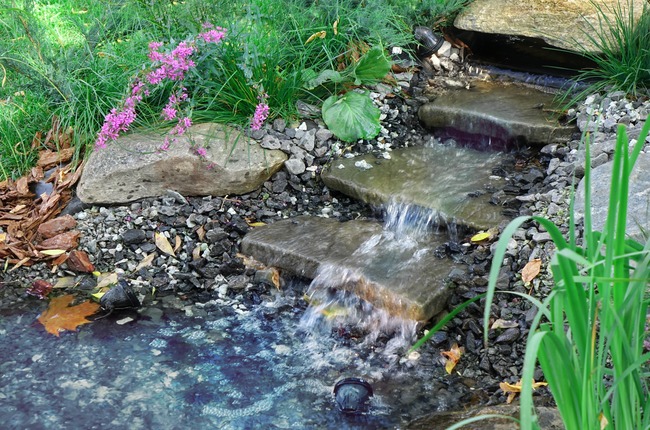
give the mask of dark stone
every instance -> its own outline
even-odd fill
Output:
[[[145,231],[138,229],[131,229],[124,231],[121,236],[124,243],[128,245],[137,244],[141,243],[146,239],[146,235]]]

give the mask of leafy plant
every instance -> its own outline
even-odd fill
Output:
[[[571,89],[561,96],[561,100],[570,100],[569,105],[573,104],[589,94],[600,92],[608,88],[615,90],[621,90],[630,95],[637,95],[640,90],[650,88],[650,8],[649,3],[643,2],[642,10],[634,9],[634,0],[624,0],[626,5],[625,12],[622,6],[623,0],[620,0],[609,6],[606,2],[596,2],[592,0],[592,4],[596,8],[599,19],[598,25],[590,25],[590,32],[585,35],[596,48],[595,52],[585,49],[580,53],[595,64],[595,68],[580,71],[574,79],[588,83],[586,87],[572,96]]]
[[[304,71],[305,87],[309,90],[313,90],[320,86],[325,87],[331,86],[329,91],[334,93],[325,100],[322,106],[322,113],[323,119],[330,130],[340,139],[348,142],[352,142],[359,139],[370,139],[379,134],[381,127],[379,120],[380,112],[374,105],[368,94],[349,91],[341,96],[337,94],[340,87],[349,88],[354,86],[374,84],[384,78],[390,69],[391,63],[386,57],[381,46],[376,46],[370,49],[355,62],[349,65],[341,72],[330,69],[323,70],[318,75],[311,69]]]
[[[607,222],[602,232],[593,230],[590,209],[590,162],[585,163],[585,203],[584,236],[582,245],[578,245],[575,219],[571,219],[568,242],[563,236],[559,228],[547,218],[523,216],[512,221],[503,232],[497,245],[491,268],[484,317],[484,331],[486,344],[491,307],[495,293],[509,293],[525,297],[540,310],[531,324],[523,366],[519,422],[522,429],[539,429],[533,405],[533,376],[538,359],[566,429],[647,429],[650,425],[650,395],[647,372],[643,367],[650,359],[650,353],[644,353],[648,304],[646,290],[650,276],[650,241],[643,245],[626,237],[629,180],[632,169],[650,131],[650,115],[633,149],[629,151],[628,138],[624,126],[619,126],[613,164]],[[542,302],[526,294],[496,290],[499,270],[503,262],[509,241],[519,226],[531,220],[536,221],[548,231],[557,249],[549,262],[555,284],[554,289]],[[411,349],[415,349],[458,312],[482,296],[478,296],[461,305],[442,321]],[[449,428],[455,429],[478,419],[473,417]],[[589,161],[589,135],[584,140]]]

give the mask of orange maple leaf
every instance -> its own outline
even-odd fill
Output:
[[[87,301],[74,306],[68,306],[74,299],[74,295],[63,295],[65,296],[56,297],[51,300],[48,308],[38,317],[38,321],[45,327],[46,331],[58,337],[60,331],[71,330],[75,330],[80,325],[92,322],[86,319],[86,317],[95,313],[99,308],[99,304],[91,301]]]
[[[522,382],[520,379],[517,383],[511,384],[506,382],[502,382],[499,384],[500,388],[504,393],[508,393],[507,402],[509,405],[513,401],[517,393],[520,393],[522,388]],[[536,382],[533,378],[532,385],[533,390],[542,386],[546,386],[548,384],[545,382]]]

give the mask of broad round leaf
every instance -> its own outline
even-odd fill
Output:
[[[355,92],[349,92],[340,97],[335,95],[331,96],[323,103],[322,110],[322,116],[329,130],[337,136],[341,140],[349,142],[353,142],[359,139],[370,139],[378,135],[381,129],[379,120],[380,110],[374,106],[369,96]]]

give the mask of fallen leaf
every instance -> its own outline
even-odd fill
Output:
[[[94,272],[95,268],[93,264],[90,260],[87,253],[85,251],[77,250],[72,250],[66,262],[69,269],[76,272],[82,272],[89,273]]]
[[[271,268],[272,273],[271,280],[273,284],[276,288],[277,290],[281,290],[280,278],[280,274],[278,269],[276,268]]]
[[[167,238],[161,232],[156,232],[154,236],[155,246],[163,252],[176,258],[174,251],[169,242]]]
[[[498,319],[492,324],[491,329],[501,329],[514,328],[519,326],[519,324],[515,321],[506,320],[500,319]]]
[[[305,43],[305,45],[306,45],[312,41],[317,38],[321,38],[322,39],[326,37],[326,31],[320,31],[313,34],[309,37]]]
[[[196,245],[192,252],[192,260],[195,261],[199,260],[201,257],[201,245]]]
[[[605,430],[607,427],[609,423],[607,419],[602,412],[599,415],[600,426],[600,430]]]
[[[6,239],[6,233],[0,233],[0,242],[4,242]]]
[[[151,253],[144,258],[140,262],[135,269],[134,272],[137,272],[143,268],[151,265],[156,254],[155,253]]]
[[[259,227],[264,226],[267,224],[265,223],[260,221],[256,222],[251,222],[247,220],[246,221],[247,225],[250,227]]]
[[[516,396],[516,394],[521,392],[522,385],[522,381],[520,379],[517,383],[513,384],[507,383],[508,382],[503,382],[499,384],[500,388],[504,393],[508,393],[508,396],[506,400],[509,405],[512,402]],[[542,386],[546,386],[548,384],[545,382],[536,382],[533,380],[532,386],[533,390]]]
[[[98,274],[97,279],[97,284],[96,288],[102,289],[103,288],[117,283],[118,281],[118,277],[117,273],[113,272],[109,273]]]
[[[86,317],[95,313],[99,309],[100,305],[89,300],[74,306],[68,306],[74,299],[74,295],[63,295],[65,296],[56,297],[51,300],[48,308],[38,317],[38,321],[45,327],[46,331],[58,337],[61,331],[70,330],[75,330],[80,325],[92,322],[86,319]]]
[[[64,249],[50,249],[48,250],[44,250],[38,251],[42,254],[49,256],[58,256],[65,253],[67,251]]]
[[[240,253],[236,253],[236,257],[242,259],[242,262],[246,268],[253,268],[251,269],[261,270],[266,268],[266,266],[260,262],[251,257],[246,256]]]
[[[471,237],[470,241],[473,243],[476,243],[484,241],[490,238],[491,236],[489,232],[480,232]]]
[[[521,275],[522,273],[522,280],[526,283],[530,282],[539,274],[541,267],[541,259],[535,259],[528,262],[522,270]]]
[[[445,369],[449,375],[460,359],[464,351],[464,347],[459,347],[457,343],[454,343],[449,351],[442,351],[441,354],[447,359]]]
[[[68,277],[63,277],[59,278],[55,284],[53,286],[54,289],[71,288],[76,286],[77,282],[73,276],[66,276]]]
[[[175,237],[175,242],[174,249],[173,247],[174,252],[176,252],[180,249],[182,242],[182,241],[179,235],[178,235],[176,236]]]
[[[41,299],[45,299],[50,292],[54,289],[52,284],[42,279],[37,279],[39,280],[34,281],[30,287],[26,291],[27,294],[37,297]]]
[[[200,226],[196,231],[199,241],[201,241],[202,242],[205,236],[206,232],[205,228],[202,226]]]

